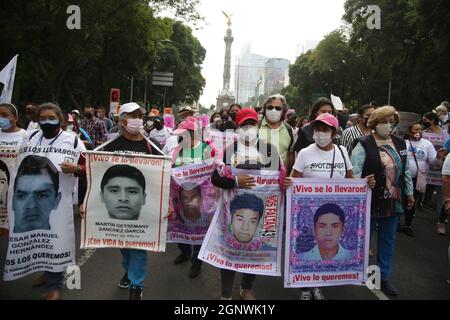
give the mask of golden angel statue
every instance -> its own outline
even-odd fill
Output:
[[[227,14],[226,12],[222,11],[222,12],[228,20],[227,24],[229,28],[231,27],[232,23],[231,19],[233,15],[231,14]]]

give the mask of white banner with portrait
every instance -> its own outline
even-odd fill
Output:
[[[232,172],[236,175],[253,175],[257,185],[251,189],[223,190],[223,202],[219,207],[210,226],[198,256],[202,260],[216,267],[245,273],[277,276],[281,276],[281,248],[283,217],[283,197],[279,185],[279,171],[242,170],[237,169]]]
[[[7,229],[9,228],[8,224],[7,201],[8,187],[11,181],[17,157],[18,149],[16,148],[10,148],[0,147],[0,228]]]
[[[4,280],[8,281],[17,279],[32,273],[45,271],[54,272],[64,272],[68,266],[75,264],[75,238],[73,216],[73,194],[77,180],[73,174],[63,174],[59,165],[64,162],[73,163],[78,163],[81,152],[85,150],[82,144],[76,136],[63,132],[58,135],[50,145],[41,145],[43,139],[42,133],[38,132],[23,144],[19,152],[17,163],[18,167],[11,179],[8,194],[8,215],[10,234],[4,273]]]
[[[82,223],[81,248],[118,248],[137,249],[164,253],[166,244],[167,223],[170,183],[171,161],[168,157],[149,155],[125,154],[92,151],[87,153],[86,157],[88,186],[84,204],[86,216]]]

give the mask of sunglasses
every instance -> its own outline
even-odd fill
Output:
[[[281,111],[282,109],[282,107],[280,106],[275,106],[269,105],[268,107],[267,105],[267,110],[272,111],[274,109],[278,110],[276,111]]]

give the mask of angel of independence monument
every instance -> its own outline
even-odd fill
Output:
[[[217,98],[217,110],[221,110],[224,108],[228,108],[231,104],[235,103],[235,98],[230,91],[231,69],[231,46],[234,40],[232,33],[231,26],[232,24],[231,19],[231,15],[223,12],[226,17],[227,17],[228,21],[227,23],[228,27],[224,40],[226,45],[225,52],[225,57],[223,79],[223,88],[220,94]]]

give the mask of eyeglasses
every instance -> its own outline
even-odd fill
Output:
[[[282,107],[280,106],[275,106],[269,105],[268,107],[267,105],[267,110],[272,111],[274,109],[278,110],[276,111],[281,111],[282,109]]]

